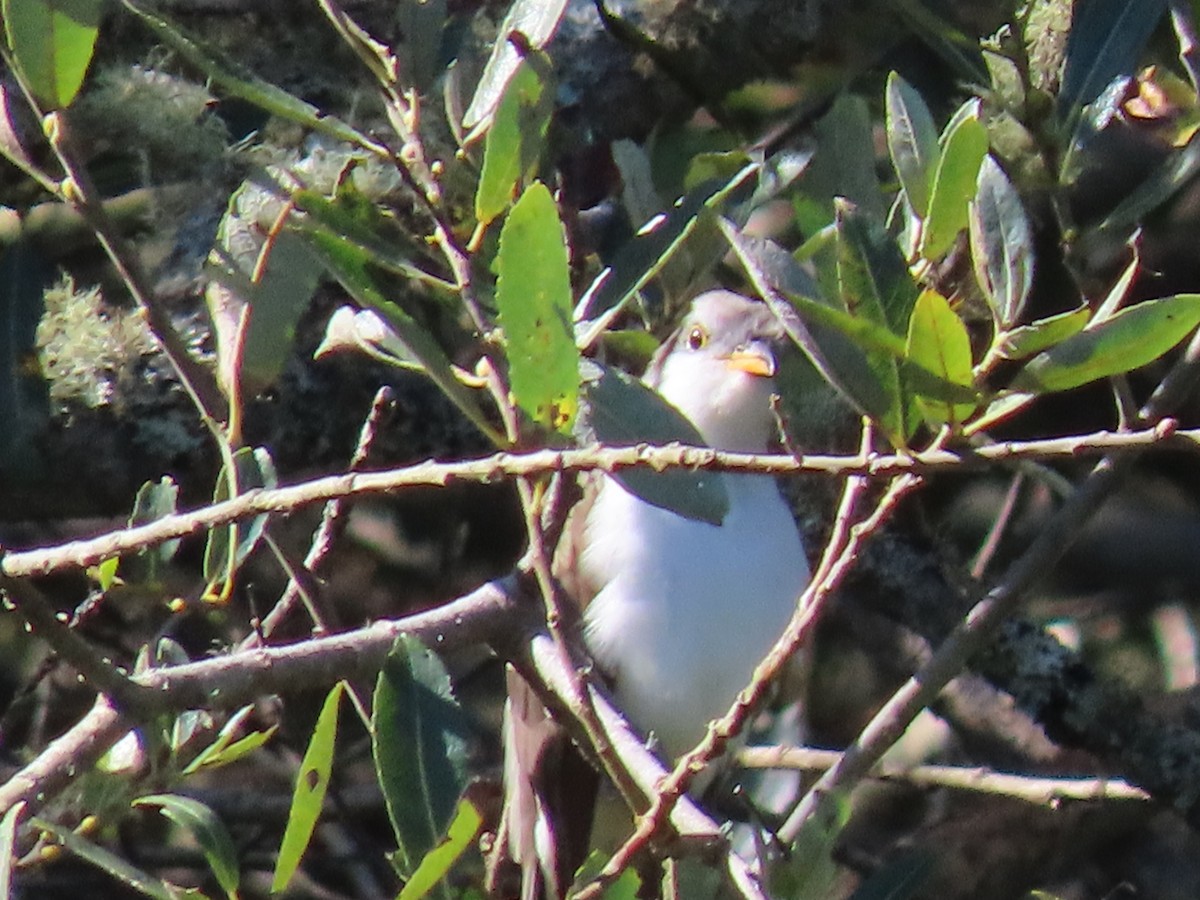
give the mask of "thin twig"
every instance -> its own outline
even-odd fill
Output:
[[[314,503],[372,494],[389,493],[415,486],[444,486],[456,481],[488,483],[506,478],[551,472],[614,471],[638,466],[660,470],[673,467],[783,475],[813,472],[845,476],[859,474],[878,476],[963,469],[1000,461],[1037,458],[1074,458],[1111,451],[1133,453],[1150,446],[1197,449],[1200,445],[1200,430],[1176,430],[1174,420],[1164,419],[1158,426],[1121,435],[1103,431],[1073,438],[1020,442],[1001,442],[979,447],[905,454],[878,454],[865,459],[859,456],[814,455],[796,458],[788,454],[742,454],[679,445],[614,448],[594,447],[569,450],[540,450],[518,453],[500,453],[477,459],[446,463],[429,461],[395,469],[328,476],[282,488],[249,490],[233,499],[98,537],[40,549],[9,552],[0,562],[0,572],[13,577],[45,575],[62,570],[83,568],[123,554],[138,551],[170,540],[201,534],[216,526],[269,513],[286,513]]]
[[[942,787],[1012,797],[1041,805],[1053,805],[1062,800],[1095,801],[1099,800],[1144,801],[1151,799],[1147,793],[1123,780],[1104,777],[1080,778],[1057,778],[1000,773],[987,768],[937,765],[893,766],[882,763],[871,769],[868,777],[928,788]],[[737,764],[749,769],[791,769],[807,771],[825,771],[837,763],[841,755],[839,751],[800,747],[773,746],[744,747],[737,754]]]

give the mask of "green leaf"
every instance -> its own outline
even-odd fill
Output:
[[[414,874],[421,860],[438,844],[454,816],[457,804],[466,784],[466,716],[455,699],[447,671],[438,656],[413,636],[402,635],[395,643],[378,678],[374,694],[371,726],[373,755],[377,774],[399,847],[395,859],[402,878],[408,879]]]
[[[37,360],[37,331],[45,306],[43,296],[45,287],[53,277],[50,263],[36,247],[31,239],[22,237],[0,252],[0,423],[0,468],[5,478],[24,481],[44,478],[45,461],[33,438],[39,433],[50,416],[50,395]]]
[[[245,706],[232,715],[221,729],[216,739],[199,753],[183,770],[182,774],[186,776],[205,768],[213,769],[229,764],[247,756],[255,750],[266,744],[278,729],[278,725],[273,725],[265,731],[255,731],[235,740],[235,736],[245,720],[254,710],[254,706]]]
[[[19,801],[10,806],[0,821],[0,897],[10,898],[17,895],[13,893],[12,870],[16,857],[16,842],[17,826],[25,810],[26,801]]]
[[[1026,358],[1062,342],[1083,329],[1087,324],[1091,316],[1091,311],[1085,304],[1075,309],[1038,320],[1031,323],[1000,334],[998,352],[1004,358],[1014,360]]]
[[[700,217],[705,211],[718,208],[728,196],[747,182],[761,167],[752,162],[727,181],[706,182],[690,190],[673,204],[671,208],[643,226],[633,238],[621,247],[610,265],[603,270],[586,290],[579,304],[592,317],[622,305],[654,278],[697,229]]]
[[[920,894],[920,890],[928,880],[936,864],[936,857],[933,852],[916,850],[901,851],[864,879],[847,900],[906,900]],[[1027,897],[1032,900],[1038,892],[1032,891]]]
[[[278,856],[271,888],[271,893],[278,893],[286,888],[307,847],[321,812],[331,773],[337,729],[340,700],[346,689],[346,682],[338,682],[326,697],[299,769],[288,819]]]
[[[893,379],[895,375],[895,361],[903,357],[905,349],[904,339],[866,318],[855,318],[823,298],[818,287],[792,256],[769,240],[747,237],[725,222],[725,234],[759,294],[771,305],[791,340],[803,351],[822,374],[860,413],[880,422],[899,420],[893,380],[890,392],[869,362],[868,351],[893,357]],[[816,256],[823,258],[836,253],[836,242],[823,244]],[[836,260],[828,267],[836,268]]]
[[[370,252],[357,244],[330,231],[322,230],[310,234],[313,248],[321,257],[330,272],[358,304],[376,311],[384,317],[408,352],[408,356],[419,363],[426,374],[475,426],[497,446],[503,446],[508,442],[490,423],[479,408],[474,394],[457,379],[443,350],[422,326],[398,304],[388,299],[375,280],[372,270],[374,259]]]
[[[1010,328],[1018,322],[1032,286],[1034,259],[1031,228],[1017,192],[996,161],[987,155],[980,168],[975,197],[969,204],[969,230],[972,256],[976,277],[999,327]]]
[[[101,847],[82,837],[70,829],[41,818],[32,818],[28,824],[51,836],[54,842],[62,846],[73,854],[99,868],[130,888],[155,900],[180,900],[180,889],[132,865],[118,854]]]
[[[400,37],[393,48],[399,63],[399,68],[406,81],[421,94],[426,94],[444,67],[444,52],[446,27],[449,21],[448,0],[420,0],[420,2],[403,2],[395,5],[393,14]]]
[[[1200,324],[1200,294],[1181,294],[1170,297],[1147,301],[1121,311],[1094,327],[1081,332],[1035,357],[1013,380],[1011,389],[1021,392],[1046,393],[1067,390],[1103,378],[1133,370],[1154,361],[1181,341]]]
[[[924,221],[920,253],[927,259],[937,258],[949,250],[959,232],[968,226],[968,204],[975,195],[979,169],[988,150],[988,137],[986,129],[978,117],[979,100],[971,100],[956,113],[943,136],[942,150],[935,173],[927,214]]]
[[[972,381],[972,365],[970,340],[965,326],[944,297],[932,290],[926,290],[918,297],[910,320],[907,343],[907,357],[920,369],[934,374],[942,380],[970,390]],[[934,425],[960,426],[974,411],[975,404],[957,404],[925,395],[916,379],[910,382],[918,394],[917,403],[927,421]]]
[[[483,823],[482,815],[471,802],[465,798],[460,800],[455,814],[447,830],[445,839],[426,854],[400,893],[398,900],[422,900],[436,884],[443,879],[453,865],[472,844]]]
[[[839,835],[849,820],[851,809],[848,792],[839,789],[825,798],[818,808],[817,813],[804,824],[781,865],[777,866],[771,873],[771,896],[789,897],[793,900],[819,900],[834,895],[839,872],[838,866],[831,856]]]
[[[59,109],[70,104],[81,86],[92,56],[104,5],[103,0],[1,0],[0,5],[8,46],[14,61],[28,87],[45,110]]]
[[[554,107],[553,73],[549,65],[536,56],[522,61],[505,90],[486,137],[483,166],[475,198],[475,214],[479,225],[486,226],[509,207],[517,189],[533,175],[545,143],[545,137]]]
[[[236,851],[227,829],[210,807],[193,798],[169,794],[156,794],[141,797],[133,801],[133,807],[157,807],[163,816],[192,835],[199,845],[218,883],[230,898],[236,898],[240,875]]]
[[[876,173],[871,115],[865,100],[861,97],[841,93],[828,112],[814,125],[813,134],[817,147],[811,163],[799,183],[800,195],[796,204],[797,219],[802,231],[808,234],[829,223],[833,219],[835,197],[848,199],[872,216],[882,219],[886,211]]]
[[[577,431],[579,444],[598,442],[611,446],[633,446],[641,443],[666,444],[674,442],[694,446],[705,446],[704,439],[684,415],[641,381],[619,370],[603,366],[591,360],[582,362],[584,404]],[[714,473],[674,468],[658,472],[640,467],[616,472],[614,476],[626,489],[646,502],[690,519],[720,525],[728,511],[729,502],[723,479]]]
[[[511,388],[518,408],[540,428],[562,435],[569,435],[578,410],[579,354],[575,341],[568,260],[564,234],[555,203],[547,187],[536,181],[521,197],[506,220],[500,236],[496,301],[505,338]]]
[[[522,61],[522,54],[508,37],[513,31],[523,36],[528,47],[537,50],[546,45],[556,29],[566,6],[566,0],[514,0],[500,25],[490,55],[471,102],[463,116],[463,127],[477,131],[487,126],[498,106],[506,87]]]
[[[262,536],[268,517],[265,513],[255,517],[248,522],[236,522],[210,530],[206,544],[204,562],[204,577],[209,587],[205,593],[206,598],[215,599],[223,594],[237,569],[253,550]],[[214,492],[214,503],[224,502],[253,489],[272,489],[278,485],[278,479],[269,452],[264,448],[241,447],[232,456],[232,471],[225,465],[219,474]]]
[[[909,83],[893,71],[889,74],[886,89],[886,134],[890,156],[901,185],[917,217],[924,218],[928,211],[929,198],[939,154],[937,130],[930,112],[922,97]]]

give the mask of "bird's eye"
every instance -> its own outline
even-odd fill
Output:
[[[700,326],[694,326],[687,335],[687,344],[688,348],[694,351],[703,348],[706,344],[708,340],[708,335],[706,330]]]

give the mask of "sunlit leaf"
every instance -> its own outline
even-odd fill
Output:
[[[657,393],[638,380],[619,370],[605,367],[591,360],[584,360],[583,405],[578,430],[580,444],[599,442],[612,446],[628,446],[644,443],[662,444],[677,442],[694,446],[704,446],[704,440],[691,422]],[[720,525],[728,509],[729,502],[723,479],[713,473],[672,468],[659,472],[642,468],[617,471],[614,476],[627,490],[649,503],[691,519]]]
[[[29,89],[46,110],[57,109],[69,105],[79,90],[91,60],[104,5],[103,0],[0,0],[0,6],[8,48]]]
[[[471,846],[483,823],[482,815],[468,799],[462,799],[442,841],[426,854],[401,891],[398,900],[422,900],[438,882],[442,880],[462,854]]]
[[[960,109],[943,134],[941,153],[935,173],[927,213],[922,229],[921,255],[930,259],[939,257],[949,250],[956,237],[968,224],[968,204],[975,195],[979,169],[988,150],[988,137],[986,129],[978,117],[979,101],[974,99]]]
[[[199,845],[218,883],[228,896],[236,897],[240,876],[237,854],[228,830],[210,807],[191,797],[169,794],[157,794],[140,797],[132,802],[134,807],[156,807],[168,819],[191,834]]]
[[[977,280],[992,310],[994,318],[1001,328],[1010,328],[1018,322],[1032,285],[1034,260],[1031,229],[1019,196],[999,165],[988,155],[980,166],[975,197],[969,204],[969,229],[972,257]]]
[[[479,225],[486,225],[506,210],[523,183],[532,177],[545,143],[545,138],[554,106],[554,92],[551,67],[535,57],[522,61],[511,79],[497,108],[485,142],[483,166],[475,198],[475,214]]]
[[[203,768],[217,768],[229,764],[245,757],[260,747],[266,744],[278,729],[278,725],[273,725],[265,731],[255,731],[238,738],[236,736],[245,720],[254,710],[254,706],[247,706],[238,710],[222,727],[216,739],[199,753],[183,770],[184,776],[189,775]]]
[[[438,845],[455,814],[456,805],[466,784],[466,716],[454,698],[447,671],[436,654],[415,638],[404,634],[397,640],[379,676],[374,693],[371,729],[375,766],[399,849],[394,858],[404,879],[411,876],[425,856]]]
[[[1067,390],[1106,377],[1130,371],[1152,362],[1180,342],[1200,324],[1200,294],[1182,294],[1148,301],[1122,310],[1098,325],[1080,332],[1042,353],[1029,362],[1012,382],[1012,389],[1019,392],[1046,393]]]
[[[889,151],[895,171],[913,209],[921,219],[926,215],[935,170],[939,156],[938,133],[931,114],[922,97],[911,85],[893,71],[888,78],[886,90],[886,132]]]
[[[514,0],[498,29],[497,38],[493,43],[492,52],[482,74],[471,102],[463,116],[463,127],[476,131],[487,126],[499,103],[507,85],[522,61],[521,53],[508,37],[513,31],[522,35],[529,48],[537,50],[545,46],[555,31],[566,7],[566,0]]]
[[[578,411],[579,359],[572,321],[573,310],[567,250],[557,207],[547,187],[536,181],[522,196],[505,221],[500,238],[496,301],[505,338],[511,389],[518,406],[534,423],[550,432],[568,435]]]
[[[998,351],[1003,358],[1015,360],[1026,358],[1055,345],[1070,337],[1084,328],[1091,317],[1091,311],[1085,304],[1075,309],[1036,321],[1001,334]]]
[[[286,888],[296,870],[307,847],[321,812],[331,773],[337,730],[340,700],[346,689],[345,682],[338,682],[326,697],[298,772],[287,824],[280,848],[272,881],[271,891],[276,894]]]
[[[935,291],[926,290],[918,297],[910,320],[907,343],[907,357],[922,370],[931,372],[944,381],[970,389],[972,378],[972,365],[970,341],[966,328],[947,300]],[[949,424],[954,427],[965,421],[974,411],[974,404],[959,404],[932,398],[923,392],[918,381],[909,381],[918,394],[917,402],[927,421],[934,425]]]

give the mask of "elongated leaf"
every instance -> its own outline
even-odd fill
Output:
[[[298,773],[287,824],[280,848],[272,881],[271,892],[277,893],[285,889],[299,865],[320,815],[331,774],[338,722],[338,714],[341,698],[346,689],[345,682],[337,682],[325,699]]]
[[[130,888],[155,900],[179,900],[178,888],[134,866],[121,856],[90,841],[71,830],[44,819],[32,818],[29,824],[51,836],[53,840],[75,855],[96,866]]]
[[[979,101],[973,100],[960,109],[944,133],[941,153],[935,174],[929,204],[922,231],[921,255],[930,259],[940,257],[950,248],[959,232],[968,226],[968,204],[975,195],[979,169],[988,150],[988,133],[978,117]]]
[[[193,798],[170,794],[157,794],[144,796],[133,801],[135,807],[156,807],[168,819],[191,834],[199,845],[218,883],[229,897],[236,897],[240,876],[237,854],[228,830],[210,807]]]
[[[618,370],[605,367],[591,360],[582,362],[584,403],[577,431],[580,444],[599,442],[613,446],[628,446],[643,443],[664,444],[674,442],[703,447],[705,441],[689,420],[654,391],[638,380]],[[723,479],[712,473],[674,468],[659,472],[639,468],[617,472],[614,476],[627,490],[649,503],[688,518],[720,525],[728,511],[729,502]]]
[[[944,381],[970,389],[972,381],[972,365],[970,341],[966,328],[947,300],[935,291],[928,290],[919,295],[913,310],[908,332],[907,357],[923,370],[931,372]],[[934,425],[960,425],[974,412],[975,404],[958,404],[931,397],[922,392],[916,380],[910,382],[918,394],[917,403],[927,421]]]
[[[436,884],[443,879],[453,865],[474,840],[482,825],[483,819],[476,807],[467,799],[462,799],[442,841],[426,854],[400,893],[398,900],[422,900]]]
[[[1068,38],[1064,74],[1058,100],[1059,116],[1069,122],[1078,115],[1079,109],[1095,100],[1115,77],[1134,72],[1142,51],[1167,6],[1166,0],[1091,0],[1077,5]]]
[[[463,127],[476,133],[487,126],[500,101],[505,89],[521,62],[521,54],[508,37],[513,31],[521,34],[530,48],[537,50],[543,48],[556,30],[566,6],[566,0],[514,0],[501,24],[489,58],[470,104],[463,117]]]
[[[590,316],[596,316],[621,305],[651,280],[696,229],[699,217],[705,210],[718,208],[730,194],[746,183],[759,169],[758,164],[748,164],[727,182],[707,182],[689,191],[675,202],[671,208],[643,226],[635,236],[618,251],[611,265],[605,268],[588,287],[578,304]]]
[[[505,336],[511,388],[518,407],[540,428],[568,436],[578,410],[579,354],[575,344],[568,259],[564,234],[555,203],[547,187],[536,181],[514,206],[502,229],[497,260],[498,279],[496,299],[500,320]]]
[[[388,300],[372,274],[373,257],[370,252],[351,241],[326,230],[311,233],[312,245],[333,275],[360,305],[373,309],[384,317],[408,351],[408,356],[419,363],[426,374],[481,432],[499,447],[507,441],[488,421],[481,411],[474,395],[455,376],[449,360],[439,345],[417,321],[395,302]]]
[[[890,72],[886,89],[886,130],[888,147],[894,168],[908,200],[918,217],[924,218],[928,210],[929,199],[939,154],[937,130],[930,112],[922,97],[912,86],[895,72]]]
[[[420,93],[425,93],[445,66],[444,51],[446,28],[449,17],[447,0],[422,0],[422,2],[406,2],[395,5],[394,13],[401,39],[394,48],[400,65],[401,76]]]
[[[969,230],[973,263],[977,280],[987,299],[995,320],[1000,328],[1010,328],[1018,322],[1032,286],[1034,260],[1031,229],[1019,196],[999,165],[988,155],[980,167],[975,197],[969,204]]]
[[[850,94],[840,94],[828,112],[815,125],[813,134],[817,147],[812,162],[799,183],[800,195],[795,202],[797,221],[803,233],[811,233],[828,224],[833,219],[835,198],[846,198],[870,215],[882,220],[886,211],[876,173],[871,114],[864,99]]]
[[[103,0],[2,0],[0,4],[7,43],[14,60],[30,90],[46,110],[57,109],[69,105],[79,90],[91,60],[104,5]]]
[[[1014,360],[1026,358],[1064,341],[1084,328],[1091,317],[1091,312],[1085,304],[1076,309],[1035,321],[1027,325],[1016,328],[1001,335],[999,352],[1004,358]]]
[[[529,59],[522,61],[505,90],[486,137],[483,166],[475,198],[475,216],[480,225],[487,225],[509,207],[517,190],[532,176],[541,153],[554,105],[552,69],[549,64],[540,60]]]
[[[790,338],[809,358],[825,378],[861,413],[878,421],[886,419],[892,406],[892,396],[869,363],[867,346],[876,351],[889,351],[897,361],[904,355],[904,341],[886,328],[864,318],[855,318],[821,298],[821,291],[790,254],[770,241],[745,236],[728,223],[723,223],[724,232],[755,288],[774,310]],[[826,244],[823,253],[836,251],[836,244]]]
[[[215,768],[232,763],[248,755],[266,743],[273,735],[279,726],[273,725],[265,731],[255,731],[235,740],[235,737],[245,720],[253,711],[253,706],[245,706],[232,715],[221,729],[216,739],[196,756],[182,771],[185,776],[205,768]]]
[[[820,807],[823,815],[814,817],[806,822],[791,847],[785,864],[776,867],[771,876],[772,896],[795,898],[799,900],[818,900],[832,895],[838,878],[838,867],[832,856],[834,845],[850,817],[851,805],[845,790],[841,788]]]
[[[466,719],[452,692],[449,677],[439,658],[418,640],[403,634],[396,642],[378,678],[374,694],[371,730],[375,766],[399,849],[394,858],[402,878],[412,877],[422,859],[438,844],[452,820],[460,796],[466,784]]]
[[[1183,294],[1144,302],[1123,310],[1093,328],[1082,331],[1034,358],[1014,379],[1011,387],[1018,392],[1046,393],[1070,389],[1099,379],[1133,370],[1153,361],[1176,345],[1200,324],[1200,294]]]
[[[208,587],[205,592],[205,598],[211,600],[224,600],[228,595],[228,588],[237,569],[253,550],[262,536],[268,517],[264,513],[247,522],[237,522],[214,528],[209,534],[204,556],[204,575]],[[223,467],[218,477],[213,502],[224,502],[252,489],[277,487],[278,479],[269,452],[264,448],[242,447],[233,454],[233,470]]]

